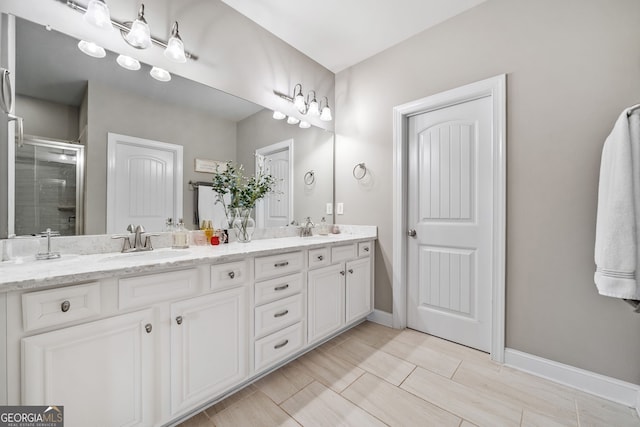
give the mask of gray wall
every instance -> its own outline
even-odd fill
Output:
[[[15,103],[16,114],[24,119],[24,130],[25,134],[67,141],[73,141],[78,140],[79,134],[79,128],[80,112],[79,108],[58,103],[46,101],[25,96],[17,95]]]
[[[183,176],[183,217],[187,226],[191,229],[193,216],[193,194],[188,185],[189,180],[198,181],[211,181],[212,174],[194,172],[194,159],[199,158],[219,160],[235,160],[236,150],[236,123],[211,116],[203,112],[156,102],[142,96],[119,91],[89,81],[87,114],[88,118],[86,197],[86,234],[104,234],[106,229],[106,216],[107,136],[109,132],[175,144],[183,146],[184,171]]]
[[[634,383],[640,383],[640,317],[623,301],[597,295],[593,280],[593,254],[599,162],[603,143],[622,108],[640,102],[640,2],[633,0],[539,0],[534,1],[492,0],[336,75],[336,183],[336,202],[345,201],[344,223],[375,224],[380,228],[376,264],[376,308],[392,311],[392,107],[435,93],[503,73],[508,74],[507,213],[506,343],[508,347]],[[350,175],[354,163],[365,161],[374,178],[369,187],[361,187]]]
[[[287,140],[293,138],[294,166],[294,219],[301,224],[305,217],[311,217],[314,222],[319,223],[323,215],[331,224],[333,215],[325,215],[326,204],[333,201],[333,133],[316,127],[302,129],[295,125],[286,124],[286,120],[277,121],[272,118],[272,111],[265,109],[239,122],[237,132],[237,162],[244,165],[247,174],[251,175],[255,173],[255,153],[256,149]],[[313,185],[304,185],[304,174],[310,170],[315,170],[316,181]]]

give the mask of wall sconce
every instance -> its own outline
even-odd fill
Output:
[[[170,37],[167,42],[151,37],[149,26],[144,17],[144,4],[141,4],[136,20],[132,22],[121,22],[111,19],[109,9],[105,0],[90,0],[86,8],[71,0],[56,0],[64,3],[69,7],[83,14],[83,19],[90,24],[98,28],[109,31],[114,27],[118,29],[126,43],[137,49],[145,49],[155,44],[165,49],[164,54],[167,58],[175,62],[184,63],[189,59],[195,60],[199,59],[195,54],[185,51],[183,42],[179,34],[177,21],[173,23],[170,33]],[[79,49],[86,54],[98,58],[106,56],[104,49],[95,43],[82,40],[78,45]],[[116,61],[119,65],[128,70],[139,70],[141,66],[138,60],[126,55],[119,55]],[[168,81],[172,79],[170,75],[166,70],[153,66],[151,76],[160,81]]]
[[[321,102],[317,101],[315,90],[310,90],[305,99],[302,89],[302,85],[299,83],[294,86],[293,97],[281,93],[274,90],[274,94],[293,103],[297,110],[303,115],[316,116],[320,116],[320,119],[324,121],[332,121],[332,114],[328,102],[328,98],[324,97],[325,102],[323,107]]]

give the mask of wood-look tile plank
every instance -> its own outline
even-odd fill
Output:
[[[385,424],[338,394],[321,384],[315,381],[286,401],[280,406],[303,426],[325,426],[329,427],[340,426],[352,426],[356,427],[367,426],[384,426]]]
[[[417,396],[469,421],[482,426],[519,426],[521,419],[522,410],[512,404],[495,399],[475,389],[458,383],[418,367],[412,373],[403,383],[401,387]]]
[[[206,415],[202,412],[187,420],[178,425],[178,427],[214,427],[214,425]]]
[[[210,417],[228,407],[234,404],[255,392],[257,389],[252,383],[246,387],[238,391],[232,395],[210,407],[205,410],[206,415]]]
[[[572,427],[578,424],[571,422],[565,422],[565,420],[559,419],[542,414],[531,410],[525,409],[523,412],[521,427]]]
[[[391,426],[459,426],[462,420],[458,417],[406,391],[392,385],[369,373],[366,373],[341,393],[342,395],[358,406],[376,417]]]
[[[401,359],[451,379],[462,360],[432,349],[427,344],[418,346],[410,344],[396,338],[383,343],[379,343],[377,348]]]
[[[579,392],[576,392],[576,403],[578,414],[578,418],[580,427],[610,426],[621,427],[636,427],[640,426],[640,419],[636,411],[633,409],[598,397]]]
[[[236,427],[240,426],[263,427],[299,427],[299,424],[269,398],[259,390],[249,396],[223,410],[211,417],[211,420],[216,427]]]
[[[328,352],[312,352],[299,359],[300,363],[306,368],[307,372],[319,382],[339,393],[361,376],[365,371],[346,361]]]
[[[577,427],[577,416],[573,391],[567,388],[523,372],[510,368],[504,368],[497,372],[485,364],[481,364],[464,360],[453,377],[454,381],[479,391],[497,399],[509,402],[518,407],[533,410],[555,420],[563,425]]]
[[[279,404],[303,388],[314,380],[301,365],[299,361],[295,360],[254,383],[256,387],[270,398],[277,404]]]
[[[460,426],[461,427],[479,427],[466,420],[463,420]]]
[[[394,385],[400,385],[408,375],[412,372],[416,365],[414,365],[382,351],[377,350],[356,338],[351,338],[342,343],[328,352],[350,363],[383,379]]]

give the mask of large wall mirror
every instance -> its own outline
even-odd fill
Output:
[[[283,225],[309,217],[318,220],[324,216],[331,223],[334,217],[326,214],[327,203],[333,203],[333,133],[314,127],[303,129],[272,118],[273,111],[193,81],[174,75],[169,83],[151,79],[146,63],[137,71],[129,71],[117,65],[115,53],[107,52],[107,57],[98,59],[87,56],[77,48],[78,40],[23,19],[16,17],[16,114],[24,118],[25,141],[16,150],[16,168],[15,235],[26,235],[39,232],[48,227],[66,235],[107,233],[107,200],[108,140],[110,133],[181,146],[183,151],[181,192],[183,201],[174,212],[181,212],[186,224],[194,229],[194,188],[188,182],[211,182],[212,174],[195,171],[195,159],[238,162],[250,174],[255,172],[255,153],[268,156],[277,154],[279,147],[290,146],[291,207],[278,222],[263,225]]]

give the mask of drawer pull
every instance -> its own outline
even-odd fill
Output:
[[[151,333],[152,331],[152,325],[149,323],[145,325],[145,329],[147,333]]]
[[[181,316],[177,316],[175,320],[178,325],[181,325],[183,321],[183,317]]]
[[[322,261],[324,260],[324,256],[322,255],[318,255],[317,258],[318,261]]]
[[[354,271],[353,269],[349,269],[348,271],[351,275],[352,273],[353,275]]]
[[[289,264],[288,260],[283,262],[275,263],[274,266],[275,268],[284,267],[288,266]]]
[[[67,312],[69,311],[70,307],[70,302],[67,300],[65,300],[61,305],[61,311],[66,313]]]
[[[234,279],[235,275],[235,272],[234,271],[230,271],[228,274],[228,275],[230,279]]]
[[[366,252],[370,252],[368,251],[370,250],[368,246],[366,247],[365,247],[362,249]]]
[[[278,291],[287,290],[285,289],[289,288],[289,284],[283,284],[285,285],[278,286],[274,288],[274,291]]]
[[[275,319],[276,318],[284,316],[288,314],[290,310],[286,309],[282,311],[274,314]]]
[[[345,271],[340,271],[340,274],[343,276],[345,276]]]
[[[289,343],[289,340],[287,338],[286,340],[282,342],[275,345],[274,348],[275,349],[279,349],[285,346]]]

